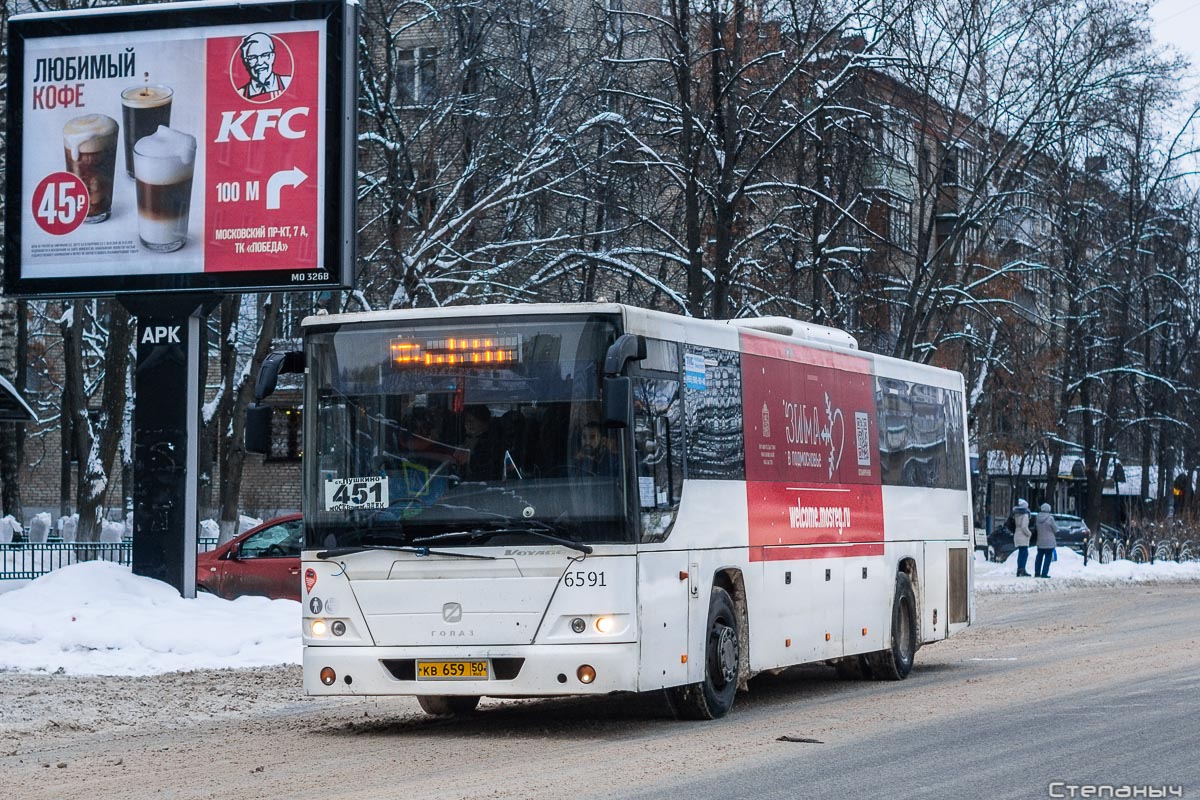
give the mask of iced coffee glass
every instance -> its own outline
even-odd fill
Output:
[[[170,121],[173,90],[168,86],[147,84],[128,88],[121,93],[122,102],[124,138],[124,151],[126,170],[129,177],[134,178],[134,165],[133,146],[139,139],[152,134],[161,126],[169,126]]]
[[[146,249],[158,252],[170,252],[183,247],[187,240],[191,193],[197,144],[193,136],[160,125],[154,133],[135,142],[133,150],[138,214],[138,229],[140,242]]]
[[[85,222],[94,224],[110,217],[118,134],[118,123],[110,117],[100,114],[89,114],[68,120],[63,130],[66,170],[79,177],[88,189],[89,204]]]

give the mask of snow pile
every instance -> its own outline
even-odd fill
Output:
[[[29,524],[29,534],[28,538],[31,543],[43,543],[47,542],[51,522],[51,518],[49,512],[41,512],[33,517]]]
[[[197,669],[248,667],[300,663],[300,606],[296,601],[245,597],[230,602],[208,594],[185,600],[168,584],[132,574],[129,568],[97,560],[63,567],[18,589],[0,595],[0,670],[62,672],[81,675],[145,675]]]
[[[0,518],[0,544],[4,544],[11,543],[16,534],[23,532],[23,528],[20,523],[11,514]]]
[[[57,524],[57,528],[62,541],[67,542],[75,542],[78,526],[79,516],[77,513],[69,516],[64,516],[60,517]]]
[[[977,554],[975,566],[975,591],[982,594],[1055,590],[1072,587],[1180,582],[1200,582],[1200,562],[1177,563],[1163,562],[1139,564],[1125,560],[1103,564],[1091,559],[1085,567],[1083,557],[1069,548],[1059,546],[1057,550],[1058,560],[1050,564],[1049,580],[1030,577],[1016,577],[1017,552],[1013,552],[1003,564],[991,563],[984,560],[981,554]],[[1030,547],[1027,569],[1031,574],[1035,568],[1036,548]]]
[[[124,521],[117,522],[105,519],[101,521],[100,543],[120,543],[124,536],[126,527]]]
[[[238,529],[237,534],[239,535],[253,528],[263,524],[263,519],[240,514],[238,521]]]

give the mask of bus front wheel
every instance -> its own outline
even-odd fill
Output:
[[[710,720],[722,717],[732,708],[740,677],[740,620],[730,596],[723,588],[713,587],[710,597],[705,653],[704,679],[700,683],[667,689],[669,700],[676,716],[681,719],[696,720]]]
[[[480,701],[480,696],[434,696],[418,696],[417,700],[423,711],[432,716],[467,716],[474,712]]]
[[[915,596],[910,579],[903,573],[898,573],[896,579],[895,594],[893,604],[890,645],[888,649],[874,653],[869,657],[872,675],[879,680],[902,680],[908,676],[912,668],[917,648],[918,634]]]

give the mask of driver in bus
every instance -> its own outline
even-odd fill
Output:
[[[585,424],[582,433],[581,446],[575,457],[575,463],[578,470],[582,475],[614,476],[618,473],[617,461],[608,437],[599,423],[593,421]]]

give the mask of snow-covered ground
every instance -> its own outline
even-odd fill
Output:
[[[300,606],[294,601],[246,597],[231,602],[208,595],[186,600],[165,583],[133,575],[128,568],[105,562],[88,562],[64,567],[33,581],[0,581],[0,671],[57,672],[80,675],[147,675],[187,670],[297,664],[300,659]],[[1060,548],[1049,580],[1015,577],[1015,552],[1004,565],[975,561],[975,591],[988,594],[1034,591],[1054,591],[1089,585],[1143,584],[1165,582],[1200,582],[1200,562],[1141,564],[1124,561],[1084,566],[1082,558],[1067,548]]]
[[[230,602],[208,594],[184,600],[174,588],[162,582],[132,574],[129,568],[106,562],[87,562],[64,567],[0,595],[0,670],[39,671],[86,675],[146,675],[198,669],[296,664],[300,662],[300,607],[298,602],[246,596]]]
[[[1091,560],[1085,567],[1083,557],[1068,548],[1060,547],[1057,551],[1058,560],[1052,563],[1049,572],[1051,578],[1016,577],[1017,554],[1015,550],[1004,563],[989,563],[977,552],[975,567],[975,590],[980,593],[999,593],[1060,590],[1080,586],[1163,583],[1168,582],[1200,582],[1200,562],[1177,563],[1163,562],[1138,564],[1124,559],[1104,564]],[[1027,570],[1032,573],[1035,565],[1036,548],[1030,548]]]

